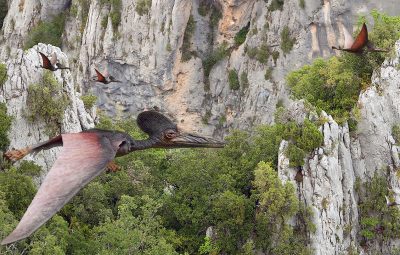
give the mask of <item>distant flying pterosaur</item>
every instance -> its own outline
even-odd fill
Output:
[[[46,55],[41,52],[38,53],[41,55],[43,63],[44,64],[39,67],[46,69],[47,69],[51,71],[55,71],[59,69],[70,69],[69,67],[65,67],[63,66],[59,63],[58,62],[57,56],[55,52],[53,52],[51,59],[50,61],[49,59]]]
[[[77,133],[63,134],[41,143],[19,150],[12,150],[5,153],[5,157],[14,161],[18,160],[30,153],[57,146],[62,146],[59,156],[45,178],[38,191],[21,220],[13,232],[2,241],[2,246],[28,237],[56,213],[81,189],[94,178],[101,173],[106,166],[116,157],[122,156],[134,151],[152,148],[160,148],[223,147],[224,143],[214,139],[192,134],[181,132],[173,122],[163,115],[154,111],[144,111],[138,115],[137,122],[140,129],[148,134],[149,138],[145,140],[134,140],[126,133],[115,131],[93,129]]]
[[[332,50],[333,49],[350,52],[353,53],[362,53],[364,49],[364,47],[367,47],[367,51],[372,52],[388,52],[388,50],[385,50],[377,48],[373,45],[371,41],[368,40],[368,31],[365,23],[364,22],[361,30],[357,36],[355,40],[345,28],[343,29],[344,31],[344,38],[345,42],[343,48],[338,48],[334,46],[332,46]]]
[[[120,82],[122,81],[116,80],[113,76],[109,75],[107,68],[106,70],[105,68],[104,75],[101,73],[95,68],[95,71],[97,75],[97,77],[93,79],[94,81],[103,83],[104,84],[108,84],[112,82]]]

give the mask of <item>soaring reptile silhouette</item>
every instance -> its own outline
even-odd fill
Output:
[[[29,153],[36,152],[56,146],[63,146],[57,159],[45,178],[38,191],[21,220],[13,232],[2,241],[2,246],[28,237],[56,213],[81,189],[94,178],[101,173],[106,166],[116,157],[122,156],[137,150],[152,148],[213,147],[223,147],[225,143],[213,139],[187,133],[181,132],[174,123],[160,113],[153,111],[144,111],[138,115],[137,122],[140,129],[148,134],[149,138],[145,140],[135,140],[126,133],[115,131],[92,129],[78,133],[62,134],[51,139],[20,150],[12,150],[5,153],[5,157],[13,161],[19,160]]]
[[[104,84],[108,84],[112,82],[120,82],[122,81],[116,80],[113,76],[109,75],[107,68],[106,70],[105,68],[104,75],[101,73],[95,68],[95,71],[97,75],[97,77],[93,79],[94,81],[103,83]]]
[[[65,67],[63,66],[59,63],[58,62],[57,56],[55,52],[54,51],[50,60],[49,59],[46,55],[41,52],[38,53],[41,55],[43,63],[44,64],[39,67],[46,69],[47,69],[51,71],[55,71],[61,69],[70,69],[69,67]]]
[[[333,49],[350,52],[353,53],[361,53],[363,52],[365,47],[367,47],[367,51],[372,52],[388,52],[388,50],[381,49],[377,48],[373,45],[371,41],[368,40],[368,31],[365,23],[364,23],[361,30],[357,36],[355,40],[354,39],[348,32],[345,28],[344,30],[344,34],[345,40],[344,47],[342,48],[338,48],[334,46],[331,48]]]

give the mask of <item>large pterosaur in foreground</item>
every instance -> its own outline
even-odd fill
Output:
[[[154,111],[146,111],[138,114],[137,125],[150,137],[145,140],[134,140],[127,134],[122,132],[93,129],[79,133],[63,134],[49,140],[21,150],[11,150],[4,154],[9,159],[15,161],[20,159],[29,153],[56,146],[63,146],[57,159],[45,178],[38,191],[21,220],[13,232],[2,241],[2,246],[28,237],[56,213],[81,189],[94,178],[101,173],[106,166],[116,157],[124,155],[134,151],[150,148],[208,147],[223,147],[225,143],[213,139],[181,132],[174,123],[161,114]]]
[[[338,48],[334,46],[331,48],[333,49],[350,52],[353,53],[362,53],[364,49],[364,47],[367,47],[367,51],[372,52],[388,52],[388,50],[380,49],[375,47],[368,39],[368,31],[365,23],[364,23],[361,30],[357,36],[355,40],[353,38],[349,32],[344,28],[344,38],[345,42],[343,48]]]
[[[38,53],[40,54],[42,59],[43,65],[39,66],[42,68],[47,69],[51,71],[55,71],[59,69],[70,69],[69,67],[65,67],[59,63],[58,62],[57,56],[55,52],[54,51],[52,55],[50,60],[46,55],[41,52]]]

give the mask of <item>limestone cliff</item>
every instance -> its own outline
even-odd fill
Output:
[[[111,15],[117,7],[97,1],[36,1],[10,0],[0,37],[0,61],[7,64],[9,77],[0,94],[0,101],[6,102],[11,115],[15,117],[10,135],[11,147],[21,147],[44,139],[44,123],[30,123],[22,117],[28,83],[37,81],[42,74],[42,70],[33,67],[39,64],[38,49],[48,54],[55,51],[63,63],[68,63],[75,72],[58,71],[54,74],[71,100],[61,127],[62,131],[76,131],[93,126],[93,115],[86,111],[77,91],[90,92],[98,96],[97,106],[109,114],[121,117],[135,115],[141,110],[155,107],[172,114],[184,128],[207,134],[223,135],[231,128],[248,129],[259,123],[272,123],[277,102],[281,99],[287,107],[296,108],[296,115],[302,119],[304,112],[289,97],[284,78],[288,71],[298,68],[318,57],[328,57],[334,54],[330,46],[343,44],[343,28],[352,32],[357,15],[367,14],[373,8],[395,15],[400,9],[397,1],[337,0],[307,0],[303,9],[297,0],[286,0],[282,6],[271,8],[274,1],[254,0],[226,0],[206,1],[194,0],[151,0],[148,7],[138,12],[139,1],[121,0],[120,22],[116,24]],[[303,168],[303,183],[293,182],[296,170],[290,168],[284,152],[287,143],[282,141],[279,160],[279,173],[282,179],[295,183],[300,200],[313,208],[316,232],[311,234],[311,245],[316,254],[345,254],[354,246],[360,253],[369,254],[358,242],[359,222],[358,196],[355,186],[356,180],[366,181],[383,168],[388,169],[385,175],[390,187],[400,188],[395,172],[400,165],[397,146],[391,134],[393,125],[400,122],[400,101],[396,100],[399,93],[400,72],[398,68],[400,52],[399,42],[396,56],[387,60],[373,76],[373,86],[360,94],[359,105],[361,116],[357,133],[350,133],[347,124],[341,127],[328,115],[322,116],[328,120],[321,128],[325,144],[308,158]],[[58,48],[42,44],[27,51],[22,50],[28,31],[41,20],[48,20],[66,10],[66,20],[63,36],[62,52]],[[105,86],[91,82],[90,78],[94,73],[94,65],[102,69],[107,66],[111,74],[124,82]],[[228,45],[227,53],[212,66],[207,77],[203,61],[217,51],[225,40]],[[389,255],[400,240],[387,240],[370,250]],[[244,75],[238,90],[231,89],[229,83],[229,71],[235,69],[239,77]],[[32,156],[39,164],[46,165],[54,161],[55,151]],[[284,51],[281,46],[285,26],[294,42],[292,50]],[[249,23],[249,31],[243,44],[235,45],[235,35]],[[269,53],[264,57],[250,56],[249,50],[264,48]],[[190,18],[195,22],[194,31],[185,38]],[[212,9],[203,10],[203,2],[212,2]],[[215,22],[215,12],[221,12],[221,18]],[[188,60],[184,60],[184,54],[189,54]]]

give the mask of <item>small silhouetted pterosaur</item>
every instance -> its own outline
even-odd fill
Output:
[[[98,77],[94,78],[94,81],[103,83],[104,84],[108,84],[112,82],[122,82],[120,81],[115,79],[113,76],[109,75],[107,68],[104,72],[104,75],[101,73],[95,68],[95,73],[96,71],[97,76]]]
[[[57,56],[55,52],[53,52],[51,59],[50,61],[49,59],[46,55],[41,52],[38,53],[41,55],[43,63],[44,64],[39,67],[46,69],[47,69],[51,71],[55,71],[59,69],[70,69],[69,67],[65,67],[63,66],[59,63],[58,62]]]
[[[45,178],[38,191],[21,220],[13,232],[2,241],[2,246],[28,237],[56,213],[82,188],[94,178],[101,173],[106,166],[116,157],[122,156],[137,150],[156,148],[223,147],[224,143],[214,139],[192,134],[181,132],[174,123],[161,114],[154,111],[144,111],[138,115],[137,124],[149,137],[145,140],[135,140],[126,133],[115,131],[92,129],[78,133],[63,134],[41,143],[19,150],[12,150],[5,153],[5,157],[13,161],[19,160],[30,153],[57,146],[62,146],[59,156]]]
[[[366,51],[373,52],[388,52],[388,50],[385,50],[377,48],[376,49],[372,42],[368,40],[368,31],[365,23],[364,23],[361,30],[354,41],[353,37],[348,33],[348,32],[345,28],[344,31],[344,38],[345,42],[343,48],[338,48],[334,46],[331,48],[333,49],[350,52],[353,53],[362,53],[365,47],[367,47]]]

